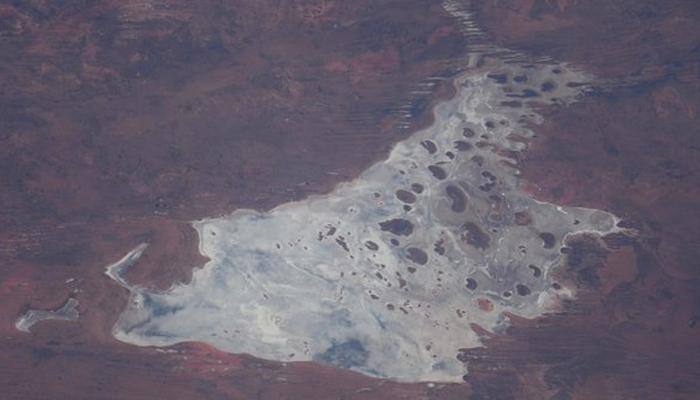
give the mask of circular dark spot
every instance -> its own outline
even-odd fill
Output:
[[[526,98],[539,97],[539,93],[536,91],[532,89],[524,89],[522,92],[522,93],[521,97]]]
[[[432,165],[428,166],[428,168],[431,173],[436,179],[440,180],[444,180],[447,176],[447,174],[444,169],[438,166],[434,165]]]
[[[467,151],[473,148],[473,146],[469,142],[461,140],[459,140],[454,142],[454,147],[459,151]]]
[[[516,82],[520,83],[527,82],[528,79],[526,75],[516,75],[518,76],[514,76],[513,80]]]
[[[479,227],[476,223],[471,222],[467,222],[462,225],[461,230],[460,239],[465,243],[473,246],[480,249],[484,250],[490,246],[490,236]]]
[[[466,197],[464,193],[461,189],[454,185],[448,185],[445,190],[447,195],[451,201],[451,207],[452,211],[459,213],[465,211],[466,207]]]
[[[534,265],[530,265],[527,267],[533,271],[533,276],[536,277],[540,277],[542,273],[541,270],[541,269]]]
[[[408,212],[412,210],[412,207],[408,205],[403,205],[403,210],[406,212]]]
[[[492,182],[497,180],[496,176],[489,171],[482,171],[481,175],[491,181],[493,181]]]
[[[390,241],[391,244],[395,246],[397,246],[401,243],[396,239],[393,239],[393,237]]]
[[[411,186],[412,190],[416,193],[419,194],[423,192],[424,190],[424,186],[418,183],[413,183]]]
[[[512,293],[509,291],[505,291],[504,293],[503,291],[503,296],[507,298],[511,297]]]
[[[552,81],[545,81],[541,86],[541,91],[544,92],[550,92],[556,89],[556,84]]]
[[[400,189],[395,192],[396,197],[402,202],[411,204],[415,202],[416,200],[416,196],[412,193],[408,191],[401,189]]]
[[[475,136],[476,134],[472,129],[468,128],[464,128],[463,131],[463,136],[467,138],[471,138]]]
[[[487,121],[486,123],[485,121],[485,126],[489,129],[493,129],[495,126],[494,122],[492,121]]]
[[[434,252],[440,255],[444,255],[446,251],[445,247],[444,246],[444,241],[441,239],[435,243],[434,244]]]
[[[466,287],[471,290],[475,290],[478,286],[477,282],[472,278],[467,278],[466,281]]]
[[[413,230],[413,225],[410,221],[401,218],[397,218],[378,223],[382,231],[387,231],[393,234],[401,236],[408,236],[412,234]]]
[[[560,290],[562,288],[560,284],[555,282],[555,283],[552,284],[552,288],[556,290]]]
[[[556,243],[556,239],[554,235],[548,232],[544,232],[539,235],[543,242],[543,247],[547,249],[550,249],[554,247]]]
[[[453,160],[455,157],[454,153],[450,152],[452,151],[448,151],[444,154],[450,159]]]
[[[516,284],[516,292],[521,296],[526,296],[530,294],[531,294],[531,290],[526,286],[522,284],[518,284],[517,286]]]
[[[410,247],[406,249],[407,254],[407,258],[415,263],[422,265],[426,264],[428,260],[427,254],[421,249],[414,247]]]
[[[437,147],[435,143],[429,140],[425,140],[421,142],[421,145],[430,153],[428,154],[433,154],[437,152]]]

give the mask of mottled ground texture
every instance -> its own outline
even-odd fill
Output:
[[[447,13],[439,2],[413,0],[397,1],[27,1],[0,4],[0,285],[0,388],[8,399],[101,398],[236,398],[627,399],[696,399],[700,390],[700,292],[698,186],[700,132],[700,8],[695,2],[679,0],[494,0],[450,2]],[[128,291],[104,275],[104,268],[144,241],[150,244],[126,275],[130,282],[157,289],[190,279],[193,266],[204,264],[190,220],[225,215],[239,208],[265,209],[312,194],[329,192],[338,182],[350,180],[389,154],[392,145],[428,123],[434,101],[452,95],[449,79],[466,68],[469,49],[493,44],[541,61],[548,56],[594,75],[594,88],[574,105],[541,105],[542,124],[517,158],[528,193],[544,202],[605,210],[621,217],[636,236],[609,235],[603,243],[586,237],[567,242],[557,282],[576,289],[576,298],[555,313],[529,321],[512,316],[510,328],[496,333],[474,325],[486,346],[459,353],[469,372],[463,384],[398,384],[314,363],[278,363],[224,353],[202,343],[183,343],[167,348],[142,348],[117,342],[110,331],[127,303]],[[43,320],[21,332],[16,325],[23,315],[65,315],[77,299],[78,321]],[[485,33],[477,37],[463,12]],[[493,303],[477,303],[487,311]]]
[[[118,339],[131,344],[165,346],[185,341],[205,342],[232,353],[246,353],[266,359],[282,361],[314,361],[405,382],[428,381],[461,382],[466,371],[459,350],[483,345],[471,326],[502,332],[510,324],[506,314],[533,318],[557,308],[561,298],[571,298],[576,289],[557,282],[555,276],[563,260],[562,251],[568,240],[581,235],[596,237],[621,231],[614,216],[601,210],[559,206],[535,200],[524,191],[515,160],[501,153],[516,153],[524,148],[523,140],[536,134],[527,127],[541,120],[534,107],[544,102],[572,102],[581,94],[587,77],[559,65],[508,65],[485,56],[477,68],[469,68],[455,83],[457,94],[435,108],[434,124],[397,144],[386,159],[370,167],[355,180],[338,186],[329,194],[279,206],[268,212],[238,210],[231,215],[195,222],[200,239],[200,251],[211,260],[188,283],[164,292],[144,289],[129,283],[123,274],[145,250],[145,242],[106,270],[108,275],[132,292],[128,308],[121,316],[113,332]],[[511,86],[510,78],[528,80]],[[521,93],[533,93],[527,100]]]

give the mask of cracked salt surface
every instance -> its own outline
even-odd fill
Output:
[[[480,339],[469,326],[474,323],[493,331],[507,326],[504,310],[525,317],[535,317],[555,306],[558,298],[571,291],[553,289],[552,273],[560,261],[564,237],[583,232],[603,234],[616,231],[617,218],[600,210],[558,206],[533,200],[520,187],[516,160],[507,158],[506,153],[521,151],[533,133],[525,124],[541,122],[531,103],[570,103],[580,94],[587,77],[562,65],[515,65],[492,60],[457,79],[457,96],[437,107],[434,125],[397,144],[386,161],[375,164],[354,181],[339,185],[332,193],[282,205],[266,213],[240,209],[227,217],[197,221],[201,252],[211,260],[195,273],[191,283],[160,292],[129,285],[120,275],[146,249],[144,244],[107,269],[110,276],[131,291],[131,301],[114,328],[114,335],[122,341],[139,345],[167,346],[182,341],[204,341],[225,351],[281,361],[318,361],[376,376],[403,381],[460,381],[467,370],[456,357],[460,348],[480,346]]]

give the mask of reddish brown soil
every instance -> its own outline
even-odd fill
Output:
[[[570,398],[577,399],[606,398],[693,399],[700,393],[700,335],[696,321],[700,316],[700,269],[698,247],[700,218],[694,206],[699,199],[700,141],[697,119],[677,111],[665,118],[656,110],[658,99],[653,94],[674,88],[688,107],[700,106],[699,92],[680,87],[673,76],[663,82],[635,87],[595,97],[567,109],[552,111],[524,160],[524,175],[532,184],[531,189],[537,197],[565,204],[604,208],[624,217],[640,234],[636,240],[610,239],[613,246],[622,249],[609,254],[601,253],[596,246],[584,246],[579,255],[581,261],[566,274],[579,287],[579,298],[560,314],[535,321],[520,321],[505,335],[490,339],[487,349],[470,352],[470,356],[479,356],[471,365],[475,374],[469,378],[477,392],[492,395],[496,387],[503,398]],[[546,392],[535,391],[527,396],[518,395],[535,380]]]
[[[298,396],[309,393],[330,397],[380,383],[360,376],[320,367],[296,365],[288,369],[289,382],[275,379],[279,367],[219,354],[215,355],[236,372],[210,371],[208,350],[184,348],[188,358],[118,344],[108,332],[127,301],[126,292],[105,276],[103,268],[143,241],[151,245],[129,275],[130,281],[161,288],[189,279],[193,267],[204,264],[190,220],[221,215],[240,207],[267,208],[315,193],[327,192],[340,181],[349,179],[386,154],[392,144],[428,122],[433,102],[450,95],[449,79],[427,91],[419,86],[430,78],[448,78],[462,69],[466,44],[453,19],[431,1],[194,1],[29,1],[0,4],[0,205],[0,261],[0,354],[2,398],[224,398]],[[80,319],[76,323],[42,322],[28,335],[15,331],[14,321],[26,308],[56,308],[70,295],[80,301]],[[425,386],[396,390],[423,393]]]
[[[697,75],[700,60],[697,20],[700,15],[700,7],[686,0],[488,0],[472,2],[484,29],[493,40],[506,47],[523,50],[533,55],[548,56],[582,66],[601,77],[626,81],[644,81],[662,78],[670,73]]]
[[[603,90],[570,107],[546,110],[545,124],[537,129],[539,134],[523,158],[523,171],[530,191],[538,198],[563,204],[593,207],[612,211],[638,230],[638,238],[610,237],[607,250],[587,241],[572,243],[568,254],[569,265],[560,279],[571,281],[578,289],[578,298],[560,313],[533,321],[517,320],[507,334],[489,337],[486,348],[465,352],[464,359],[470,361],[473,399],[696,399],[700,394],[700,251],[700,214],[696,209],[700,195],[700,122],[696,111],[700,105],[700,29],[694,22],[700,8],[684,1],[559,1],[514,1],[484,2],[481,15],[489,32],[502,44],[539,55],[548,54],[573,62],[614,82],[614,89]]]
[[[454,31],[454,23],[439,7],[420,0],[408,3],[340,2],[209,1],[125,2],[65,2],[59,7],[50,2],[32,1],[2,6],[4,33],[0,86],[2,90],[2,221],[12,242],[7,254],[21,260],[31,257],[62,266],[85,263],[95,239],[125,231],[134,238],[146,235],[154,237],[176,235],[168,224],[220,215],[240,207],[266,208],[313,193],[329,191],[338,180],[350,178],[386,153],[393,143],[406,135],[426,114],[435,92],[419,95],[411,94],[429,77],[455,74],[466,44]],[[181,268],[165,266],[154,273],[161,286],[184,277]],[[61,238],[88,235],[92,240],[76,239],[72,245],[43,236],[55,234],[60,224]],[[398,109],[406,105],[413,116],[404,119]],[[132,245],[119,238],[122,253]]]

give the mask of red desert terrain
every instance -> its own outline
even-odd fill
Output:
[[[400,384],[312,363],[278,363],[225,353],[198,342],[164,348],[143,348],[117,342],[109,332],[128,299],[126,291],[104,275],[104,269],[142,241],[151,245],[129,274],[129,281],[162,289],[191,278],[191,267],[204,264],[190,220],[223,215],[241,207],[263,209],[331,190],[385,156],[393,144],[430,122],[432,105],[452,94],[451,78],[464,69],[472,40],[462,36],[460,23],[437,1],[229,0],[125,0],[63,1],[25,0],[0,4],[0,224],[0,397],[10,399],[420,399],[696,399],[700,394],[700,213],[695,209],[700,197],[700,5],[682,0],[463,0],[460,6],[473,11],[487,41],[535,57],[553,57],[596,75],[598,84],[591,93],[573,106],[541,106],[545,121],[520,161],[528,190],[539,200],[611,211],[639,233],[634,238],[621,235],[606,236],[606,247],[584,237],[568,243],[560,279],[576,286],[578,296],[559,312],[533,320],[515,319],[509,331],[497,335],[477,327],[487,346],[460,353],[470,369],[464,384]],[[44,321],[27,333],[16,330],[14,321],[28,309],[57,309],[70,298],[78,299],[78,321]]]

